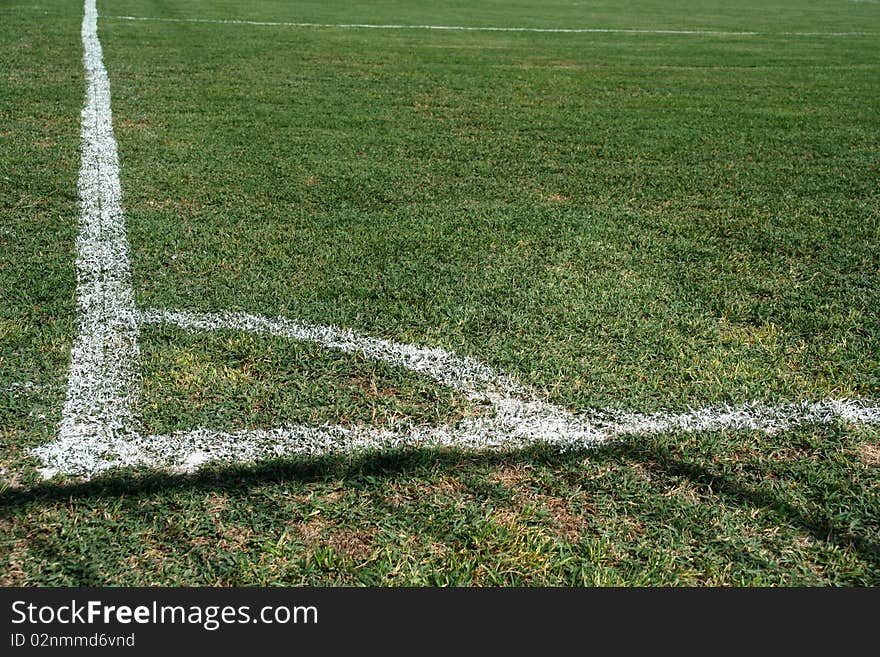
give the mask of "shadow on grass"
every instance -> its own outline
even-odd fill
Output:
[[[855,550],[864,559],[880,564],[880,543],[834,523],[827,519],[808,515],[779,496],[762,489],[740,484],[728,477],[720,476],[709,469],[696,463],[681,461],[670,461],[662,465],[670,475],[685,477],[700,487],[709,488],[720,497],[729,503],[768,510],[782,522],[786,522],[811,535],[815,539]]]
[[[352,455],[278,460],[251,465],[213,466],[189,475],[139,470],[116,471],[90,481],[61,484],[46,481],[28,489],[11,489],[0,494],[0,519],[32,507],[54,503],[147,497],[178,492],[233,492],[245,498],[248,491],[263,485],[292,481],[307,483],[343,478],[352,489],[367,489],[380,481],[404,474],[416,475],[439,470],[453,472],[467,467],[533,464],[569,468],[581,467],[585,458],[598,465],[611,464],[626,467],[639,463],[645,466],[660,485],[672,489],[685,478],[703,492],[710,491],[728,505],[763,510],[782,524],[787,524],[819,541],[854,551],[863,560],[880,566],[880,542],[858,533],[838,522],[803,511],[766,486],[743,483],[716,467],[685,458],[669,449],[658,449],[655,441],[637,442],[614,443],[598,449],[561,452],[543,446],[502,453],[427,449],[374,452]]]

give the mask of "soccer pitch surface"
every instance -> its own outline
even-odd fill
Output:
[[[0,387],[3,584],[877,584],[880,573],[880,325],[880,4],[867,2],[629,4],[553,2],[87,2],[0,3],[3,43],[0,206]]]

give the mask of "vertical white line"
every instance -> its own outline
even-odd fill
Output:
[[[131,442],[138,430],[134,409],[140,387],[138,333],[138,321],[131,282],[130,259],[123,212],[116,141],[113,135],[109,79],[102,61],[102,48],[98,38],[96,0],[84,0],[84,16],[81,30],[87,91],[81,126],[82,160],[78,183],[81,223],[76,245],[77,298],[79,333],[73,344],[66,397],[57,440],[38,451],[46,464],[45,474],[59,471],[61,463],[79,463],[85,473],[98,471],[109,465],[130,463],[137,453]]]

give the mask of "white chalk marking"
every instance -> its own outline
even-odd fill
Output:
[[[139,371],[138,324],[131,281],[128,243],[125,230],[116,142],[113,136],[109,81],[102,59],[102,50],[97,34],[97,15],[95,0],[85,0],[81,36],[84,49],[83,60],[87,84],[85,105],[81,115],[81,138],[82,160],[79,176],[80,232],[76,242],[77,302],[79,333],[73,344],[66,396],[57,441],[33,452],[47,464],[57,463],[57,470],[65,469],[64,464],[87,465],[90,470],[100,469],[105,465],[125,463],[137,457],[129,442],[138,433],[134,410],[140,386]]]
[[[146,442],[153,465],[186,471],[213,461],[253,462],[260,459],[296,455],[316,455],[395,448],[429,447],[480,450],[509,450],[541,444],[563,449],[591,448],[618,437],[680,431],[756,430],[771,433],[799,424],[837,422],[880,423],[880,407],[856,400],[838,400],[770,406],[756,402],[737,406],[719,405],[683,413],[659,413],[645,414],[603,410],[577,415],[540,399],[536,393],[478,361],[436,348],[426,348],[369,337],[348,329],[243,313],[195,313],[182,311],[150,310],[141,315],[144,324],[170,324],[189,331],[234,330],[311,342],[328,349],[339,350],[407,368],[463,393],[469,400],[487,409],[485,416],[463,420],[454,425],[436,427],[402,424],[393,428],[291,425],[267,430],[220,431],[209,428],[150,436]]]
[[[25,381],[23,382],[14,382],[0,389],[4,393],[15,395],[23,395],[33,393],[41,393],[49,391],[56,391],[60,390],[62,386],[51,384],[38,384],[33,382]]]
[[[458,356],[442,349],[421,347],[369,337],[348,329],[296,321],[280,317],[271,318],[247,313],[200,313],[164,310],[149,310],[142,313],[141,322],[147,324],[171,324],[187,330],[200,332],[227,329],[258,334],[278,336],[317,344],[325,348],[350,353],[359,353],[371,359],[378,360],[426,375],[444,385],[462,392],[470,392],[490,387],[507,391],[511,394],[521,394],[526,390],[508,377],[503,377],[488,366],[473,359]]]
[[[715,406],[680,414],[644,414],[607,411],[575,416],[560,408],[540,401],[523,401],[501,395],[487,394],[497,414],[481,418],[465,420],[453,426],[435,427],[413,426],[385,430],[360,426],[353,427],[292,425],[265,430],[222,431],[206,428],[149,437],[148,446],[154,455],[152,465],[188,473],[209,462],[251,463],[262,459],[295,456],[316,456],[397,448],[451,448],[480,451],[509,451],[544,444],[560,450],[588,449],[620,438],[673,432],[730,431],[759,431],[770,434],[801,424],[830,424],[841,420],[856,423],[880,423],[880,409],[854,400],[839,400],[771,406],[755,403],[738,406]]]
[[[153,21],[160,22],[193,23],[277,27],[332,29],[419,30],[485,32],[554,33],[567,34],[623,34],[646,35],[677,35],[738,37],[743,36],[819,36],[837,37],[872,36],[875,33],[854,31],[850,32],[798,32],[792,31],[776,32],[740,31],[684,29],[598,28],[517,27],[513,26],[467,26],[445,25],[409,24],[330,23],[267,21],[228,19],[154,17],[119,15],[105,16],[106,19],[126,21]]]
[[[43,385],[27,381],[22,382],[15,382],[3,388],[2,391],[12,393],[20,391],[39,391],[43,389]]]
[[[128,436],[124,460],[94,459],[91,454],[53,452],[54,462],[43,471],[48,477],[58,472],[92,475],[118,465],[140,465],[187,473],[211,462],[251,463],[261,459],[295,456],[313,456],[394,448],[453,448],[469,450],[506,451],[542,444],[564,450],[590,448],[621,437],[672,432],[747,430],[771,433],[804,423],[822,424],[840,421],[869,424],[880,424],[880,406],[857,400],[834,400],[773,406],[755,402],[738,406],[718,405],[682,413],[630,413],[614,410],[597,410],[577,415],[539,398],[535,392],[482,363],[442,349],[421,347],[374,338],[343,328],[243,313],[203,313],[154,309],[143,312],[139,320],[144,324],[172,325],[191,332],[230,330],[310,342],[325,348],[355,354],[411,370],[461,392],[486,413],[451,425],[431,426],[402,422],[390,427],[293,424],[274,428],[228,432],[208,427],[162,435]]]
[[[799,424],[836,422],[880,423],[880,406],[866,401],[837,400],[770,406],[755,402],[739,406],[714,406],[684,413],[630,413],[602,410],[577,415],[541,399],[535,392],[478,361],[440,349],[414,346],[370,337],[348,329],[244,313],[200,313],[170,310],[149,310],[139,314],[135,308],[121,194],[116,143],[112,132],[109,84],[97,35],[95,0],[84,0],[82,35],[87,83],[86,103],[82,113],[82,162],[79,181],[81,229],[77,242],[77,289],[80,332],[73,344],[67,394],[57,440],[31,452],[43,462],[45,478],[61,473],[88,477],[115,467],[135,465],[191,471],[206,463],[220,461],[250,462],[263,458],[296,455],[316,455],[394,447],[453,447],[461,449],[509,450],[541,443],[562,449],[589,448],[618,437],[676,431],[748,430],[774,432]],[[170,324],[189,331],[235,330],[304,341],[403,367],[463,393],[470,400],[486,409],[485,415],[442,427],[399,423],[391,427],[319,425],[290,425],[273,429],[226,432],[207,427],[165,435],[143,436],[134,410],[140,389],[138,334],[140,324]]]

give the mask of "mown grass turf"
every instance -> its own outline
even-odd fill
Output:
[[[485,410],[456,392],[403,369],[341,353],[329,354],[320,347],[279,339],[225,331],[206,336],[196,336],[164,327],[154,327],[142,334],[146,348],[141,354],[143,373],[143,431],[153,434],[189,430],[196,426],[233,430],[252,428],[270,428],[292,423],[353,425],[366,424],[393,426],[406,422],[425,424],[455,423],[466,416],[482,415]]]
[[[81,16],[42,18],[32,12],[8,11],[6,2],[1,4],[0,37],[3,65],[0,69],[0,469],[3,482],[18,482],[27,466],[24,450],[52,440],[60,414],[71,340],[75,329],[75,282],[73,248],[79,214],[76,187],[79,164],[79,116],[84,94],[81,46],[77,37]]]
[[[140,304],[294,315],[399,339],[455,349],[515,373],[572,408],[612,405],[643,409],[698,403],[868,394],[877,389],[878,218],[876,212],[876,55],[866,38],[826,40],[772,37],[714,38],[671,36],[371,32],[192,24],[102,22],[118,126]]]
[[[27,492],[9,491],[4,495],[4,583],[149,585],[175,583],[215,585],[339,584],[626,585],[872,585],[878,583],[877,468],[862,461],[862,436],[827,428],[787,433],[768,440],[764,435],[673,437],[635,441],[588,453],[562,455],[535,450],[504,457],[430,452],[393,453],[366,458],[268,464],[253,468],[208,470],[195,477],[112,477],[68,488],[48,484]]]
[[[879,8],[868,3],[662,3],[646,0],[636,5],[502,2],[129,2],[98,2],[101,15],[302,21],[757,31],[753,36],[498,33],[314,29],[100,19],[99,30],[110,80],[139,305],[256,312],[347,326],[375,336],[447,348],[486,361],[574,411],[611,406],[640,411],[755,400],[783,401],[848,396],[880,398],[880,193]],[[395,584],[876,584],[880,575],[877,430],[851,427],[798,428],[771,436],[746,432],[641,438],[594,452],[561,455],[539,450],[503,456],[403,453],[213,469],[191,478],[117,472],[90,484],[37,484],[26,448],[50,441],[57,424],[74,324],[73,240],[76,233],[77,142],[83,91],[78,6],[46,1],[44,11],[0,2],[8,66],[2,70],[2,346],[0,350],[4,481],[0,554],[6,555],[5,583],[126,584],[386,583]],[[222,333],[198,336],[153,327],[143,332],[144,420],[150,431],[271,425],[284,421],[445,421],[472,412],[456,395],[400,371],[282,341]],[[794,36],[790,32],[865,32],[865,36]]]

